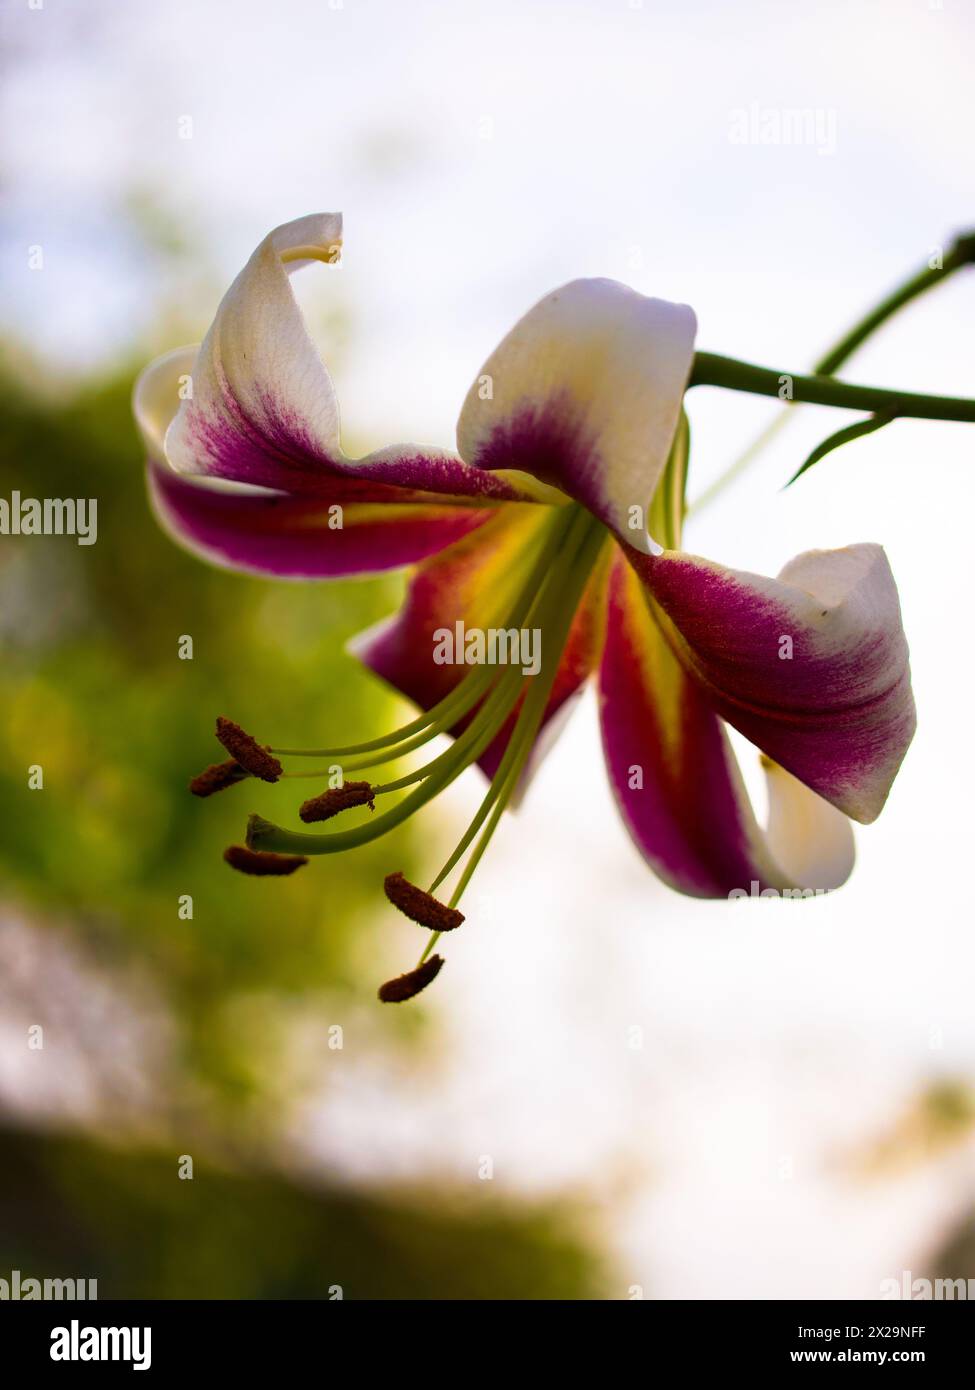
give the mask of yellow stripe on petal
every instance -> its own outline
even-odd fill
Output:
[[[607,766],[619,809],[629,832],[654,871],[669,885],[689,895],[703,897],[750,896],[753,892],[812,893],[832,890],[847,878],[853,863],[853,834],[846,817],[782,769],[769,765],[770,817],[767,833],[758,824],[724,725],[711,708],[700,685],[678,661],[629,565],[619,554],[610,577],[607,627],[599,678],[601,725]]]

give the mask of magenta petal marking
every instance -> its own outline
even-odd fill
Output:
[[[262,419],[259,425],[247,418],[236,399],[228,393],[221,402],[230,419],[215,417],[196,410],[188,414],[187,427],[199,464],[199,474],[315,497],[328,496],[331,501],[354,496],[362,501],[405,500],[404,491],[497,501],[523,499],[523,495],[506,480],[469,466],[450,454],[408,448],[389,450],[360,462],[323,455],[295,412],[278,409],[272,396],[262,393]]]
[[[665,647],[650,616],[635,606],[629,576],[618,562],[611,577],[607,628],[599,679],[602,738],[608,773],[623,819],[636,844],[657,874],[674,888],[691,896],[721,897],[761,876],[749,843],[758,827],[739,794],[740,778],[720,722]],[[657,644],[657,659],[648,672],[649,644]],[[668,729],[664,705],[676,721]],[[762,875],[761,887],[770,886]]]
[[[177,474],[164,465],[150,462],[148,473],[150,495],[161,522],[177,540],[197,550],[213,562],[250,572],[288,578],[329,578],[347,575],[376,573],[414,563],[446,547],[484,524],[493,513],[493,509],[401,503],[378,510],[371,505],[363,515],[355,502],[345,502],[342,492],[319,498],[230,493]],[[341,530],[328,527],[328,506],[340,500],[344,512]]]
[[[602,487],[605,469],[591,430],[587,430],[569,392],[559,392],[542,406],[526,403],[509,418],[494,425],[487,439],[480,445],[472,462],[480,469],[488,471],[517,470],[528,473],[543,483],[559,489],[587,507],[610,526],[613,520]]]
[[[711,707],[773,759],[854,819],[870,821],[879,813],[915,728],[908,659],[897,593],[885,554],[879,546],[863,545],[832,552],[811,552],[789,563],[778,580],[728,570],[690,555],[669,553],[652,560],[630,553],[631,562],[674,625],[675,651],[703,687]]]

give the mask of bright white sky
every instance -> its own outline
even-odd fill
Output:
[[[9,68],[4,106],[8,195],[2,240],[8,317],[22,336],[72,367],[105,361],[153,324],[154,275],[119,215],[133,180],[152,190],[228,281],[269,227],[311,210],[344,210],[347,248],[341,272],[308,272],[310,301],[346,307],[352,326],[337,376],[349,435],[366,446],[411,438],[448,445],[467,384],[499,337],[543,292],[576,275],[606,274],[698,309],[701,347],[800,371],[864,309],[954,232],[972,224],[973,12],[959,0],[820,0],[816,3],[550,3],[281,0],[68,5],[10,3],[5,14]],[[688,530],[688,548],[745,568],[773,573],[799,550],[873,539],[886,545],[899,583],[913,659],[921,728],[880,823],[858,834],[861,862],[846,890],[814,904],[695,904],[660,889],[633,852],[605,792],[592,708],[583,711],[477,875],[474,913],[429,1004],[442,1015],[444,1063],[410,1079],[391,1055],[344,1053],[342,1080],[295,1123],[313,1152],[365,1175],[430,1173],[474,1184],[479,1155],[493,1155],[497,1182],[529,1192],[566,1184],[595,1206],[622,1255],[623,1281],[666,1296],[876,1296],[880,1279],[922,1265],[941,1228],[975,1198],[970,1154],[868,1187],[852,1180],[836,1156],[880,1133],[924,1079],[975,1071],[971,910],[971,549],[975,432],[963,426],[902,422],[830,459],[784,497],[777,491],[808,449],[845,418],[807,410],[738,488]],[[975,394],[975,272],[913,309],[847,370],[854,379],[956,394]],[[713,394],[692,399],[696,492],[777,407]],[[731,143],[732,120],[755,109],[811,108],[834,140],[795,147]],[[44,275],[23,270],[31,244],[45,247]],[[478,795],[474,782],[456,792],[458,818]],[[642,1051],[627,1048],[630,1025],[645,1029]],[[177,138],[182,116],[192,117],[193,139]],[[216,305],[198,305],[202,330]]]

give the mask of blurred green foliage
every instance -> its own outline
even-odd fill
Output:
[[[325,1296],[334,1282],[348,1287],[347,1295],[468,1297],[585,1296],[590,1260],[553,1211],[509,1210],[479,1183],[473,1210],[460,1211],[454,1195],[381,1195],[306,1189],[266,1170],[293,1085],[321,1085],[336,1061],[323,1039],[326,1026],[354,1021],[358,1046],[385,1052],[422,1047],[427,1008],[383,1009],[374,991],[405,945],[402,968],[410,965],[417,930],[389,909],[381,888],[385,872],[412,869],[412,827],[339,859],[318,860],[287,880],[254,880],[232,872],[221,860],[225,845],[242,841],[248,811],[296,825],[297,805],[317,784],[246,782],[204,802],[187,793],[188,777],[225,756],[212,735],[215,715],[226,713],[267,741],[287,745],[352,741],[391,727],[395,699],[343,652],[346,639],[394,609],[401,581],[386,579],[328,585],[272,583],[221,572],[182,552],[162,533],[150,512],[129,404],[129,377],[54,399],[40,399],[13,380],[0,383],[0,495],[98,498],[98,543],[81,547],[73,537],[0,537],[0,901],[22,906],[37,931],[48,921],[70,931],[96,965],[121,982],[129,964],[148,977],[176,1028],[172,1094],[154,1096],[148,1126],[164,1147],[136,1152],[94,1134],[83,1140],[0,1132],[0,1269],[90,1270],[104,1296]],[[281,1019],[315,1017],[326,1001],[328,1011],[294,1081]],[[168,1143],[176,1133],[197,1151],[194,1182],[178,1182]],[[28,788],[28,768],[43,767],[43,791]],[[194,899],[191,920],[178,914],[182,895]],[[193,660],[178,658],[184,636],[193,639]],[[47,1045],[36,1064],[58,1065]],[[93,1024],[112,1031],[110,1015]]]
[[[241,841],[249,810],[295,825],[297,805],[317,783],[243,784],[204,802],[187,794],[188,776],[226,755],[212,736],[216,714],[229,714],[267,740],[296,744],[372,736],[394,717],[393,699],[342,650],[346,639],[396,606],[398,580],[381,580],[328,585],[272,583],[217,571],[181,551],[160,531],[148,507],[126,378],[60,403],[36,401],[7,381],[0,421],[0,495],[98,498],[98,544],[80,547],[71,536],[0,539],[0,804],[3,814],[0,868],[8,891],[36,906],[70,912],[109,955],[135,956],[148,967],[184,1026],[188,1066],[229,1101],[246,1098],[254,1078],[246,1041],[213,1026],[220,1004],[249,991],[345,991],[355,1000],[372,999],[389,956],[370,969],[362,945],[391,925],[381,880],[388,871],[411,866],[408,831],[334,861],[321,859],[289,880],[259,881],[235,874],[220,859],[225,845]],[[28,766],[43,766],[44,791],[28,789]],[[179,898],[193,896],[193,920],[178,916]],[[193,638],[193,660],[179,660],[179,640]]]
[[[404,1197],[370,1196],[297,1184],[277,1175],[231,1173],[196,1162],[192,1181],[178,1179],[176,1155],[155,1150],[105,1149],[81,1140],[0,1131],[0,1278],[19,1268],[23,1276],[98,1279],[98,1298],[330,1298],[338,1285],[345,1299],[467,1299],[582,1298],[593,1295],[592,1265],[582,1243],[564,1231],[565,1213],[553,1206],[531,1211],[491,1200],[471,1215]]]

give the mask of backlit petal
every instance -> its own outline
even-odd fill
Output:
[[[729,569],[689,554],[670,552],[652,559],[632,555],[633,563],[668,619],[668,635],[686,669],[696,677],[712,707],[769,756],[848,815],[866,824],[878,816],[914,732],[915,718],[907,649],[895,583],[884,551],[878,545],[860,544],[838,550],[808,552],[789,562],[776,580]]]
[[[487,361],[465,400],[458,425],[458,447],[464,460],[486,470],[521,470],[579,500],[641,552],[658,549],[646,534],[646,510],[667,459],[693,358],[696,321],[691,308],[644,296],[613,280],[575,280],[544,298],[520,320]]]
[[[323,499],[287,495],[209,479],[189,478],[151,460],[147,471],[150,498],[159,522],[172,538],[210,563],[244,572],[282,578],[315,579],[371,574],[408,565],[438,552],[488,522],[495,509],[467,508],[430,501],[391,504],[343,502],[339,513]]]
[[[247,572],[290,578],[321,578],[372,573],[413,563],[446,547],[487,521],[494,505],[488,498],[463,498],[404,488],[362,477],[353,469],[319,473],[317,486],[293,493],[221,478],[178,473],[168,464],[165,451],[166,432],[181,394],[192,380],[197,348],[183,347],[161,357],[142,373],[134,390],[133,409],[148,457],[148,489],[162,527],[180,544],[213,563]]]
[[[652,605],[633,570],[619,556],[610,575],[609,610],[599,681],[603,744],[612,787],[628,831],[655,872],[672,887],[695,897],[726,897],[775,890],[779,892],[827,891],[843,884],[853,867],[853,833],[847,818],[777,765],[767,765],[770,811],[768,832],[763,832],[756,819],[725,729],[700,686],[675,656],[652,613]]]
[[[336,481],[357,486],[359,500],[396,500],[402,488],[420,494],[436,493],[491,502],[523,496],[522,491],[505,478],[470,468],[449,451],[410,445],[390,446],[358,460],[348,457],[341,448],[338,406],[334,386],[308,334],[289,282],[290,272],[317,259],[327,264],[337,260],[341,243],[341,217],[335,213],[299,218],[272,231],[258,247],[221,302],[213,324],[191,365],[181,357],[185,377],[169,394],[168,413],[164,385],[172,379],[172,353],[149,366],[136,386],[136,410],[155,435],[163,433],[165,457],[177,472],[243,482],[294,494],[335,497]]]

